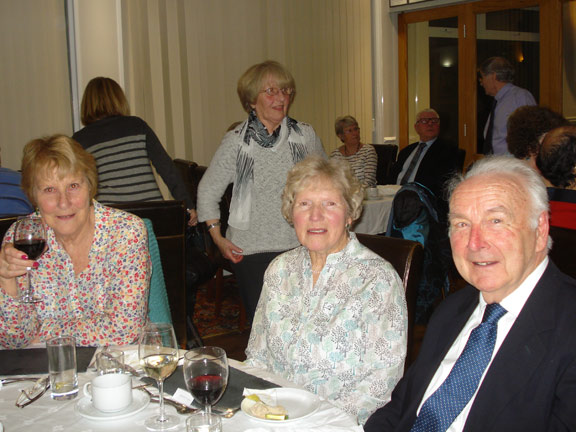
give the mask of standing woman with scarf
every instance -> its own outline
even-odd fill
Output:
[[[197,206],[199,220],[206,222],[212,238],[224,257],[231,261],[249,320],[253,318],[262,287],[264,273],[268,265],[277,255],[299,245],[294,229],[284,219],[281,212],[281,197],[288,171],[297,163],[311,154],[325,155],[321,142],[311,126],[288,117],[288,111],[295,94],[295,83],[291,73],[276,61],[266,61],[249,68],[239,79],[237,89],[242,106],[248,114],[248,119],[226,134],[199,185]],[[219,203],[229,183],[234,183],[226,236],[221,232]]]

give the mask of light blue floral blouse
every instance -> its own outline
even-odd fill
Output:
[[[342,251],[330,255],[314,286],[309,253],[305,247],[298,247],[279,256],[270,265],[265,274],[263,289],[255,315],[247,351],[247,364],[269,370],[332,402],[364,423],[372,412],[389,401],[391,393],[403,373],[407,341],[407,314],[404,290],[400,279],[392,265],[359,243],[352,232],[349,243]]]

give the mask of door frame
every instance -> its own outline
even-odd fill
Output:
[[[501,10],[539,6],[540,48],[540,96],[539,104],[558,112],[562,112],[562,0],[508,0],[504,3],[500,0],[480,0],[463,4],[402,13],[398,17],[398,53],[399,75],[399,131],[398,142],[400,150],[408,145],[410,129],[408,90],[408,43],[407,36],[408,24],[452,17],[458,17],[458,104],[459,108],[458,123],[458,146],[466,150],[466,165],[482,156],[476,153],[477,139],[477,87],[476,15]]]

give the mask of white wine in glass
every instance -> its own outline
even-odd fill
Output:
[[[175,428],[179,425],[179,418],[175,416],[170,416],[165,413],[163,392],[163,385],[164,379],[170,376],[176,368],[178,363],[178,346],[173,327],[170,323],[148,323],[143,329],[140,337],[139,346],[139,360],[147,376],[157,381],[159,389],[160,405],[160,414],[149,418],[144,422],[148,430],[157,431],[163,431]]]

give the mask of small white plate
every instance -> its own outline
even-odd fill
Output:
[[[148,395],[141,391],[134,389],[132,396],[133,399],[131,405],[120,411],[107,413],[98,410],[93,406],[90,397],[84,397],[78,401],[75,407],[78,414],[88,419],[101,421],[104,420],[115,420],[131,416],[141,411],[147,407],[150,401],[150,399]]]
[[[276,388],[276,401],[277,405],[282,405],[287,411],[288,415],[288,419],[284,420],[276,420],[264,419],[253,416],[248,410],[249,405],[254,401],[244,398],[241,405],[242,411],[252,419],[263,422],[275,424],[293,422],[303,419],[311,415],[318,410],[321,402],[318,396],[303,390],[291,388]]]

